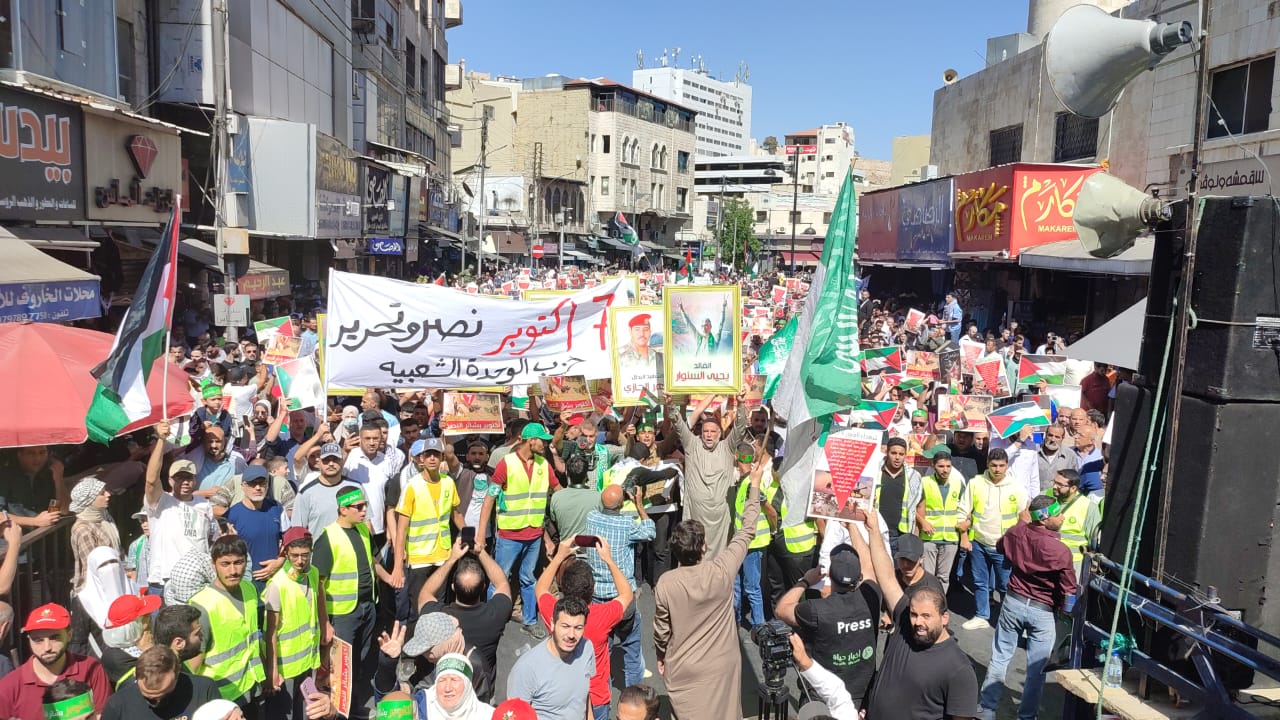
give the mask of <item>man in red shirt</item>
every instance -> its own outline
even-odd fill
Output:
[[[1106,415],[1109,411],[1110,399],[1109,395],[1112,387],[1112,379],[1108,372],[1109,366],[1102,363],[1095,363],[1093,372],[1081,380],[1081,406],[1084,410],[1095,409]]]
[[[1032,720],[1037,716],[1045,675],[1045,667],[1055,645],[1055,607],[1068,611],[1068,599],[1076,596],[1077,582],[1071,552],[1060,540],[1059,531],[1063,521],[1058,504],[1052,497],[1041,495],[1032,500],[1028,509],[1032,522],[1015,525],[999,539],[997,546],[1012,566],[1008,589],[994,637],[991,661],[980,692],[981,717],[993,718],[1003,692],[1007,668],[1022,634],[1027,635],[1027,659],[1026,678],[1018,717],[1022,720]]]
[[[0,680],[0,712],[7,717],[22,720],[45,720],[43,697],[46,689],[59,680],[76,680],[86,683],[91,689],[95,709],[101,713],[112,690],[105,671],[97,660],[68,652],[70,616],[66,609],[56,604],[48,604],[32,610],[22,630],[27,635],[32,657],[17,669]]]
[[[611,701],[610,635],[633,600],[634,594],[626,577],[614,560],[605,538],[595,537],[595,548],[583,551],[597,553],[600,560],[606,564],[618,589],[618,596],[605,602],[593,602],[595,591],[595,579],[589,564],[575,556],[576,547],[573,537],[562,538],[557,552],[539,578],[535,590],[539,615],[548,627],[552,626],[557,598],[550,591],[553,580],[557,580],[562,596],[577,598],[587,605],[589,611],[582,637],[592,642],[595,658],[595,672],[590,681],[589,696],[594,720],[608,720]]]

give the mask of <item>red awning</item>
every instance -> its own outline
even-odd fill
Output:
[[[795,252],[795,265],[811,265],[815,266],[819,264],[821,257],[818,253],[808,252]],[[784,251],[780,253],[783,258],[784,263],[789,266],[792,264],[792,253]]]

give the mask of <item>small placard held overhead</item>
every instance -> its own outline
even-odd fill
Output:
[[[223,294],[215,294],[213,303],[214,313],[214,325],[226,327],[242,327],[247,326],[250,301],[250,296],[246,294],[227,295]]]

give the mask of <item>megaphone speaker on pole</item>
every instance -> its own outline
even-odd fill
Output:
[[[1074,114],[1097,119],[1111,110],[1127,83],[1143,71],[1154,67],[1166,55],[1192,39],[1192,27],[1189,22],[1159,23],[1153,21],[1119,19],[1092,5],[1077,5],[1065,10],[1046,37],[1045,62],[1051,86],[1063,105]]]
[[[1164,203],[1134,188],[1106,172],[1097,172],[1086,178],[1078,194],[1073,215],[1073,220],[1080,242],[1092,256],[1104,258],[1112,257],[1131,247],[1142,232],[1158,220],[1169,217],[1169,209]]]

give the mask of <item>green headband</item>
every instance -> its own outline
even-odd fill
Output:
[[[412,720],[414,717],[413,701],[408,699],[400,699],[398,700],[385,700],[378,703],[376,715],[377,720]]]
[[[210,383],[203,386],[201,393],[202,399],[210,399],[220,397],[223,395],[221,386],[213,383]]]
[[[924,410],[914,410],[911,415],[912,418],[918,418],[916,417],[927,418],[928,416],[928,412]]]
[[[76,720],[91,714],[95,711],[91,692],[87,692],[80,695],[49,704],[44,704],[43,708],[46,720]]]
[[[473,677],[473,667],[460,657],[444,657],[436,664],[436,671],[437,677],[448,670],[465,676],[470,683]]]
[[[1030,514],[1034,520],[1041,522],[1059,514],[1061,510],[1061,506],[1057,501],[1048,506],[1037,510],[1032,510]]]
[[[363,501],[365,496],[361,489],[357,488],[351,488],[341,492],[337,496],[337,505],[340,507],[348,507],[358,502]]]

